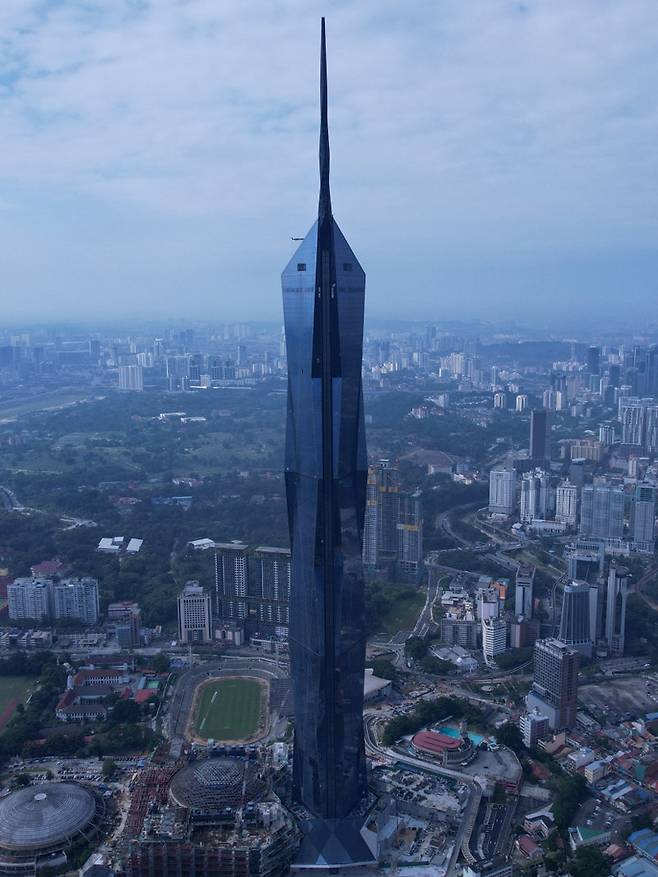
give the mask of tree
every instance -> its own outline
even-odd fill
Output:
[[[452,664],[433,655],[427,654],[422,660],[421,665],[424,672],[435,675],[445,675],[449,673],[453,670]]]
[[[169,671],[170,667],[170,657],[163,652],[159,652],[150,659],[149,664],[154,671],[158,673],[164,673]]]
[[[387,659],[380,658],[373,660],[372,665],[373,674],[380,678],[387,679],[392,681],[395,680],[397,674],[393,663]]]
[[[412,636],[407,639],[405,643],[405,653],[407,657],[415,661],[420,661],[428,654],[428,643],[420,637]]]
[[[516,753],[522,752],[525,748],[520,730],[515,724],[508,722],[500,727],[496,732],[496,738],[497,742],[507,747]]]
[[[610,873],[610,864],[599,848],[595,846],[586,846],[578,849],[569,867],[569,870],[573,877],[607,877]]]
[[[141,711],[139,706],[134,700],[121,700],[112,708],[111,717],[112,724],[116,723],[133,724],[139,722],[141,717]]]
[[[106,780],[111,778],[114,774],[116,769],[116,765],[115,761],[111,758],[104,758],[102,766],[102,775]]]

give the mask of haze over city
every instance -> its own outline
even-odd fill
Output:
[[[367,318],[478,318],[557,326],[586,318],[591,326],[617,321],[621,299],[626,315],[646,309],[649,325],[655,316],[658,114],[654,95],[658,61],[658,25],[652,0],[614,2],[413,2],[234,4],[210,2],[41,2],[6,0],[2,3],[0,226],[3,244],[2,315],[9,322],[135,318],[281,319],[279,275],[294,246],[290,236],[305,236],[315,214],[317,193],[316,124],[317,20],[327,13],[331,36],[330,81],[334,211],[368,273]]]

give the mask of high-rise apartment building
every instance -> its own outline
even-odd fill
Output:
[[[551,496],[550,479],[547,473],[538,469],[524,473],[521,483],[520,504],[520,518],[522,523],[530,523],[536,519],[546,519],[551,511]]]
[[[143,367],[140,365],[119,365],[119,389],[125,391],[143,391],[144,387],[143,382]]]
[[[506,651],[507,647],[507,622],[505,618],[499,616],[497,617],[482,618],[482,646],[485,662],[489,663],[497,656]]]
[[[288,634],[291,581],[291,569],[290,550],[270,547],[257,547],[254,552],[253,560],[255,576],[254,590],[249,601],[254,610],[255,618],[260,632],[273,633],[282,638],[286,638]]]
[[[515,586],[515,616],[522,616],[528,620],[532,618],[533,612],[533,590],[536,568],[529,564],[522,563],[517,567]]]
[[[619,418],[621,422],[621,441],[623,445],[653,453],[658,452],[658,404],[655,398],[626,396],[619,399]]]
[[[619,539],[623,537],[624,515],[624,499],[623,488],[611,485],[585,485],[581,491],[581,512],[579,533],[583,536],[592,537],[599,539]]]
[[[412,494],[400,493],[399,512],[397,527],[398,542],[397,547],[397,567],[398,577],[404,581],[415,582],[421,578],[423,558],[423,525],[421,495],[420,490]]]
[[[323,18],[321,64],[320,198],[317,220],[283,272],[282,281],[288,367],[287,425],[285,471],[292,568],[290,643],[291,678],[295,707],[295,730],[293,754],[293,798],[311,813],[317,830],[307,832],[303,848],[306,861],[324,866],[355,863],[348,834],[360,840],[360,829],[350,817],[367,792],[366,764],[363,731],[363,687],[366,637],[362,542],[367,470],[362,383],[362,357],[365,274],[332,215],[329,181],[326,56]]]
[[[364,521],[363,560],[366,566],[374,568],[395,561],[398,548],[398,537],[397,526],[399,521],[400,503],[400,489],[399,470],[388,460],[381,460],[376,464],[368,468],[366,496],[366,508]]]
[[[545,464],[550,458],[549,428],[548,421],[548,412],[544,409],[534,409],[531,411],[530,428],[530,439],[529,456],[531,461],[535,464],[541,466]]]
[[[495,469],[490,472],[489,481],[489,512],[492,514],[511,515],[514,511],[516,500],[516,473],[514,469]]]
[[[564,586],[562,609],[558,639],[587,657],[591,657],[593,642],[597,632],[592,631],[592,615],[590,607],[590,585],[585,582],[572,582]]]
[[[574,527],[577,523],[578,517],[578,487],[567,480],[559,485],[556,490],[555,515],[555,519],[566,524],[570,527]]]
[[[548,718],[550,727],[554,730],[573,728],[576,723],[578,674],[579,668],[579,652],[556,639],[550,638],[536,641],[534,652],[534,675],[532,689],[525,699],[529,710],[535,709]]]
[[[607,583],[606,618],[605,632],[609,653],[615,656],[623,656],[625,644],[626,609],[629,591],[629,574],[626,568],[611,563]]]
[[[208,642],[212,640],[212,617],[211,598],[197,581],[190,581],[185,586],[178,598],[178,636],[179,642],[184,643]]]
[[[246,619],[248,615],[248,601],[249,577],[248,546],[238,541],[227,543],[217,543],[215,547],[215,606],[217,619],[222,621],[231,620],[237,621]]]
[[[52,587],[53,615],[56,620],[72,620],[91,625],[97,624],[99,617],[99,584],[97,579],[88,577],[70,578],[55,582]]]
[[[653,552],[655,547],[656,490],[652,484],[641,483],[636,486],[631,509],[631,530],[634,543],[643,546],[646,551]]]
[[[8,608],[10,620],[32,620],[39,621],[48,620],[52,613],[52,591],[53,583],[51,579],[36,577],[20,577],[7,586]]]

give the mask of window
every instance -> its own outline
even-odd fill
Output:
[[[297,263],[297,270],[298,272],[302,272],[306,271],[306,263],[305,263],[299,262],[301,263]]]
[[[352,270],[352,263],[348,262],[343,264],[343,270],[346,272],[351,272]]]

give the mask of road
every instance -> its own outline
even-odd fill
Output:
[[[412,636],[419,637],[425,637],[434,625],[432,610],[435,602],[438,597],[441,583],[446,577],[437,575],[430,567],[429,574],[429,579],[425,603],[412,632]]]
[[[20,504],[16,496],[8,487],[0,486],[0,503],[6,510],[11,511],[21,510],[23,508]]]

